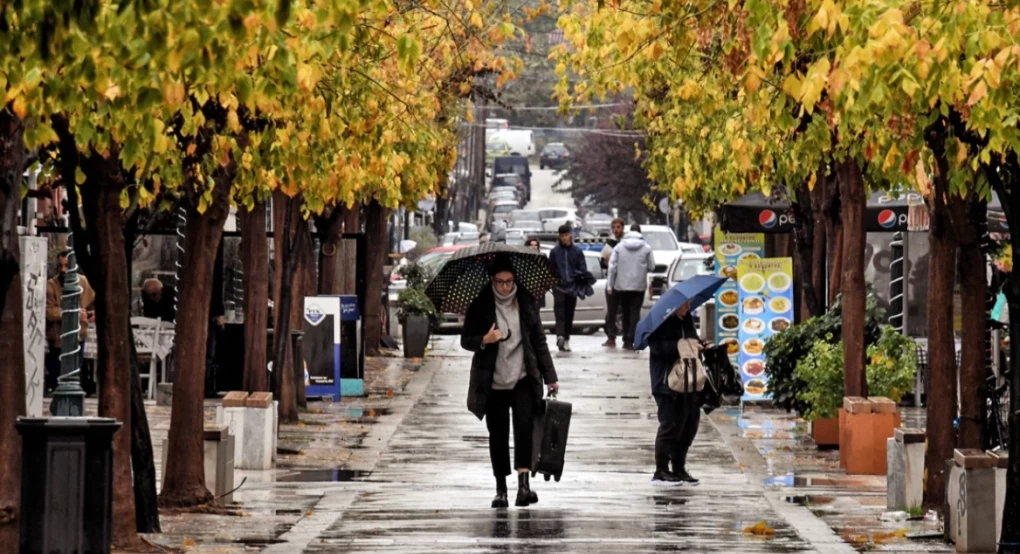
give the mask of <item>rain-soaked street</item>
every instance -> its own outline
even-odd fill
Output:
[[[690,454],[689,470],[702,481],[697,488],[664,488],[651,485],[655,428],[654,403],[648,390],[647,353],[608,351],[597,346],[603,337],[575,337],[573,353],[554,353],[562,387],[561,399],[574,403],[566,468],[561,483],[535,481],[540,503],[525,509],[494,510],[488,507],[495,489],[488,460],[486,426],[465,410],[465,394],[470,358],[450,337],[439,337],[431,360],[414,379],[425,379],[421,393],[379,455],[374,468],[343,483],[294,483],[295,493],[323,494],[321,501],[268,552],[460,552],[757,552],[840,551],[848,548],[802,508],[775,506],[759,483],[750,481],[712,423],[706,417]],[[757,536],[744,530],[763,520],[775,535]],[[320,472],[306,478],[330,480],[333,474]]]

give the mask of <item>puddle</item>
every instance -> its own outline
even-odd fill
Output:
[[[388,415],[392,413],[392,408],[346,408],[343,413],[347,416],[356,418],[367,417],[378,417]]]
[[[781,486],[789,487],[794,486],[795,478],[794,473],[787,473],[789,474],[778,476],[774,476],[764,479],[763,486],[770,487],[783,487]]]
[[[835,501],[835,498],[830,496],[806,495],[798,495],[794,496],[789,496],[785,497],[785,502],[796,504],[802,506],[816,506],[829,504]]]
[[[365,478],[371,475],[370,471],[353,470],[343,469],[309,469],[305,470],[295,470],[288,474],[277,476],[277,482],[348,482],[360,479]]]

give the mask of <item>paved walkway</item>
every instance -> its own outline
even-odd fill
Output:
[[[760,484],[748,480],[719,433],[706,418],[690,455],[689,470],[703,481],[698,488],[663,488],[650,485],[655,427],[654,403],[648,390],[646,354],[606,352],[598,347],[598,337],[577,337],[574,353],[555,355],[564,398],[574,406],[566,469],[561,483],[535,483],[541,502],[527,509],[492,510],[488,505],[495,490],[488,459],[486,429],[463,407],[470,358],[446,337],[438,353],[443,356],[422,395],[405,417],[371,474],[346,485],[342,495],[324,497],[321,508],[341,516],[319,531],[312,522],[281,538],[291,542],[273,547],[272,552],[298,552],[302,541],[307,540],[306,552],[559,552],[763,552],[834,551],[810,545],[773,507]],[[743,532],[761,520],[776,531],[766,539]]]

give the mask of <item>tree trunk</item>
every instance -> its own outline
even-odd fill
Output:
[[[866,207],[866,189],[860,169],[856,161],[851,159],[839,164],[839,171],[843,234],[842,279],[841,287],[842,297],[842,338],[845,374],[845,396],[868,396],[865,367],[866,356],[864,338],[867,294],[864,277],[865,248],[866,242],[864,215]]]
[[[826,189],[829,185],[828,180],[824,174],[824,167],[814,189],[810,191],[811,215],[813,219],[812,264],[811,280],[822,314],[826,311],[828,305],[826,285],[827,253],[827,235],[825,209],[825,201]]]
[[[20,247],[17,229],[17,216],[20,205],[21,184],[26,154],[23,141],[23,123],[9,110],[0,109],[0,352],[5,353],[0,358],[0,446],[0,511],[0,544],[13,545],[19,544],[19,522],[22,463],[22,441],[14,426],[17,418],[26,415],[26,408],[23,334],[23,290],[20,269]]]
[[[99,416],[119,420],[124,426],[113,438],[113,543],[123,547],[138,545],[131,459],[132,430],[131,409],[131,381],[130,330],[130,303],[130,290],[124,230],[125,218],[120,203],[120,195],[127,183],[114,148],[114,154],[107,158],[94,154],[82,159],[81,168],[87,179],[81,188],[87,228],[96,230],[89,237],[94,241],[90,248],[96,259],[95,306],[98,351],[97,372],[101,386],[99,390]]]
[[[985,232],[987,217],[987,203],[972,195],[967,199],[955,195],[952,200],[952,221],[957,243],[958,268],[961,281],[961,305],[972,308],[962,310],[960,385],[960,420],[958,448],[984,449],[985,393],[986,350],[985,346],[987,315],[985,307],[988,286],[986,272],[987,264],[981,243],[981,238]]]
[[[132,472],[133,476],[136,528],[139,533],[161,533],[159,516],[155,466],[152,442],[144,402],[144,394],[141,382],[136,349],[133,341],[129,341],[131,360],[131,434],[132,438],[131,449]],[[129,327],[126,333],[132,332]]]
[[[952,458],[955,432],[953,422],[957,409],[955,356],[953,322],[953,300],[955,241],[947,198],[949,193],[948,178],[948,163],[940,151],[934,151],[938,170],[933,180],[933,189],[928,202],[930,218],[929,234],[928,335],[929,384],[926,432],[928,446],[925,461],[926,478],[924,498],[925,506],[942,507],[945,495],[945,461]],[[984,298],[980,304],[983,314]]]
[[[343,241],[343,245],[341,249],[342,265],[342,272],[339,287],[339,294],[357,295],[357,273],[358,269],[357,246],[356,241],[348,239]],[[361,203],[351,206],[345,215],[344,232],[353,234],[361,232]]]
[[[835,302],[841,291],[842,279],[843,251],[843,228],[840,192],[840,188],[837,175],[833,175],[825,179],[825,189],[823,196],[822,208],[825,219],[826,247],[828,258],[828,293],[827,304],[831,306]]]
[[[274,191],[273,203],[275,269],[273,371],[274,389],[279,399],[278,413],[280,423],[294,423],[298,421],[297,396],[291,339],[290,335],[291,325],[290,315],[297,258],[295,254],[296,240],[303,235],[293,232],[301,220],[297,205],[301,200],[288,197],[280,191]]]
[[[823,314],[824,309],[813,278],[814,272],[814,256],[815,222],[810,204],[811,196],[807,182],[803,182],[797,189],[795,201],[791,204],[793,208],[796,222],[793,233],[795,244],[796,265],[800,284],[802,302],[801,320]]]
[[[1006,296],[1009,308],[1009,336],[1010,340],[1009,363],[1009,404],[1012,408],[1008,413],[1009,441],[1008,449],[1009,457],[1006,482],[1006,493],[1002,516],[1002,530],[999,539],[999,553],[1016,552],[1016,545],[1020,544],[1020,440],[1015,439],[1020,436],[1020,411],[1014,407],[1020,406],[1020,272],[1014,270],[1008,276],[1002,289]],[[1001,201],[1008,225],[1015,230],[1020,227],[1020,161],[1015,154],[1004,160],[994,155],[991,163],[982,168],[984,174]],[[1010,244],[1015,252],[1020,250],[1020,233],[1011,233]]]
[[[301,235],[297,240],[296,249],[293,254],[296,264],[290,313],[290,321],[291,329],[300,331],[303,327],[304,313],[304,297],[314,295],[317,286],[314,263],[315,259],[313,252],[313,240],[306,220],[300,219],[300,212],[295,233]],[[293,368],[295,379],[295,392],[297,406],[302,409],[307,409],[307,402],[305,384],[303,352],[292,352]]]
[[[220,166],[213,173],[213,199],[203,215],[198,212],[194,201],[188,212],[178,309],[178,321],[189,323],[177,326],[176,342],[177,354],[177,374],[173,389],[173,403],[168,445],[170,454],[160,501],[163,506],[192,506],[212,501],[213,497],[206,487],[204,476],[203,437],[204,409],[204,379],[214,264],[224,224],[229,213],[229,193],[237,169],[232,161],[226,166]]]
[[[242,238],[241,251],[244,285],[244,346],[245,352],[244,387],[247,392],[270,391],[270,386],[266,359],[267,353],[268,303],[269,293],[268,270],[269,265],[268,246],[266,235],[266,204],[258,201],[250,212],[242,207],[241,212]]]
[[[366,232],[368,236],[366,279],[365,320],[365,350],[367,355],[377,355],[379,348],[382,332],[382,296],[383,268],[388,250],[387,229],[387,220],[388,210],[374,200],[367,206],[366,223]]]
[[[328,295],[341,294],[339,285],[343,271],[341,251],[344,243],[342,236],[346,217],[348,210],[343,206],[336,206],[327,217],[318,219],[316,225],[319,232],[320,246],[318,254],[319,276],[317,289],[319,294]]]

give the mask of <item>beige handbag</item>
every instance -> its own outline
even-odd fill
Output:
[[[667,385],[672,391],[683,394],[700,392],[704,389],[707,378],[707,374],[700,355],[700,342],[696,339],[680,339],[677,344],[679,358],[674,364],[667,377]]]

